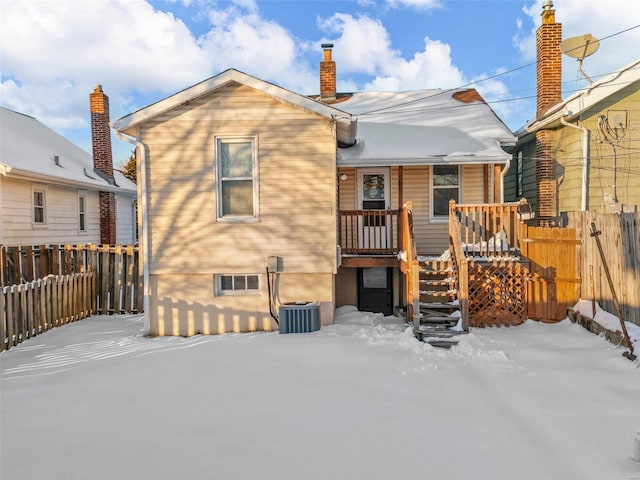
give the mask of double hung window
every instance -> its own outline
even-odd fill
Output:
[[[216,139],[217,158],[218,212],[218,219],[244,219],[257,217],[257,174],[255,138],[251,137],[236,138],[232,137],[225,137]]]
[[[42,189],[33,189],[33,223],[39,225],[44,225],[46,222],[46,192]]]
[[[453,165],[436,165],[432,167],[432,217],[444,217],[448,216],[449,210],[449,200],[460,201],[460,175],[459,166]]]

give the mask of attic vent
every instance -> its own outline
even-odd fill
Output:
[[[56,166],[63,168],[61,164],[60,163],[60,159],[58,155],[55,155],[53,158],[53,160]]]

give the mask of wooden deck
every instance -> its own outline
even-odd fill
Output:
[[[559,255],[551,252],[549,245],[577,246],[572,232],[541,232],[522,221],[519,212],[527,210],[525,201],[500,204],[457,204],[451,201],[449,213],[449,250],[439,259],[422,257],[417,253],[413,229],[412,203],[408,202],[399,210],[341,212],[341,241],[343,266],[363,267],[384,266],[398,266],[404,277],[403,301],[407,309],[407,320],[413,324],[415,335],[422,339],[447,337],[455,324],[455,331],[468,331],[470,327],[499,326],[511,326],[523,323],[528,317],[529,312],[536,312],[547,303],[560,306],[554,310],[563,310],[563,306],[578,299],[570,294],[575,288],[555,288],[554,282],[565,281],[575,285],[578,280],[573,267],[576,254],[575,248],[564,251]],[[565,274],[563,268],[547,266],[549,262],[556,264],[563,263],[562,255],[572,270]],[[568,290],[567,299],[560,301],[557,296]],[[539,243],[544,243],[544,249],[532,250]],[[545,313],[549,320],[557,320],[551,314]],[[564,318],[564,310],[556,314]],[[535,272],[544,271],[544,275]]]

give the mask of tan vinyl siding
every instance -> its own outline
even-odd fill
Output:
[[[338,173],[338,176],[345,175],[348,177],[344,180],[339,177],[339,210],[350,210],[359,208],[356,204],[356,168],[341,168]]]
[[[461,176],[462,186],[461,190],[460,203],[485,203],[485,176],[484,165],[466,165],[461,168]]]
[[[268,292],[265,273],[254,271],[260,278],[260,292],[255,294],[242,295],[214,296],[214,275],[194,274],[167,274],[150,276],[150,284],[153,294],[150,298],[149,327],[149,334],[154,336],[175,335],[188,336],[196,334],[219,334],[229,332],[262,331],[277,330],[278,326],[269,314]],[[333,300],[333,274],[281,274],[280,290],[282,303],[302,300],[320,302],[320,318],[323,325],[332,324],[335,307]]]
[[[285,105],[247,87],[231,84],[208,96],[198,99],[164,114],[143,126],[141,140],[148,145],[149,205],[151,257],[150,273],[251,273],[264,270],[269,255],[284,256],[285,272],[331,273],[336,271],[335,148],[334,134],[328,119]],[[257,153],[259,196],[259,219],[241,222],[216,221],[216,181],[215,136],[245,136],[255,138]]]

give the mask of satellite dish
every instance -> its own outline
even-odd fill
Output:
[[[581,60],[591,55],[597,51],[599,47],[599,40],[590,34],[584,34],[586,35],[576,36],[563,40],[560,44],[561,51],[567,56]]]
[[[563,53],[568,56],[577,59],[578,63],[578,71],[592,84],[593,82],[589,76],[582,70],[582,63],[583,59],[591,55],[597,51],[599,47],[599,40],[590,34],[585,34],[579,36],[571,37],[562,41],[560,44],[560,48]]]

